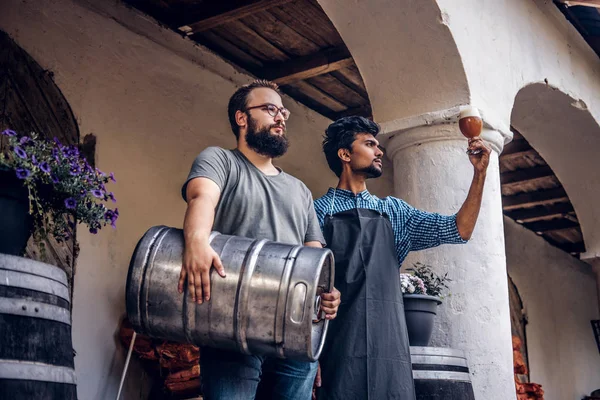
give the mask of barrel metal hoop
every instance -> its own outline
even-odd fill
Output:
[[[292,273],[294,263],[301,248],[301,246],[294,246],[291,250],[286,259],[281,280],[279,289],[276,309],[275,322],[274,336],[276,348],[278,355],[283,358],[284,356],[284,349],[283,345],[284,341],[284,334],[285,324],[286,308],[288,293],[288,288]]]
[[[30,274],[54,280],[64,285],[68,285],[66,272],[56,266],[25,258],[6,254],[0,254],[0,269],[8,270]]]
[[[268,240],[263,239],[253,242],[247,253],[240,271],[241,277],[238,284],[234,314],[234,328],[237,343],[239,349],[242,353],[250,355],[247,340],[248,312],[248,301],[250,284],[260,252]]]
[[[36,275],[26,274],[10,270],[0,269],[0,285],[16,287],[38,291],[44,293],[55,295],[69,302],[70,304],[69,292],[68,287],[54,280]]]
[[[465,358],[442,356],[435,356],[431,355],[427,356],[418,354],[420,355],[412,355],[411,360],[412,364],[417,364],[440,365],[448,365],[464,367],[468,367],[467,363]]]
[[[144,256],[141,287],[140,288],[140,300],[139,304],[140,310],[140,324],[142,327],[144,333],[151,334],[151,329],[149,322],[148,309],[150,286],[149,281],[151,278],[152,271],[147,270],[150,266],[154,267],[154,260],[157,254],[157,250],[160,246],[161,243],[171,228],[166,227],[162,227],[153,238],[148,251]]]
[[[462,372],[448,371],[413,371],[413,380],[443,380],[454,381],[471,382],[469,373]]]
[[[0,298],[0,314],[6,314],[57,321],[71,326],[70,311],[61,307],[39,302],[31,301],[22,299],[8,298]]]
[[[443,356],[462,358],[465,358],[465,354],[463,350],[450,348],[433,347],[417,346],[410,346],[410,352],[412,357],[420,355]]]
[[[76,385],[76,380],[75,371],[71,368],[35,362],[16,360],[12,360],[0,359],[0,379],[27,380],[60,383]]]

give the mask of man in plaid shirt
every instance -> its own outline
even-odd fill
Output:
[[[377,124],[365,118],[353,116],[340,119],[330,125],[325,134],[323,149],[330,168],[339,178],[338,185],[313,203],[328,246],[334,253],[336,262],[335,285],[343,295],[337,319],[331,322],[324,350],[321,357],[322,383],[318,398],[330,400],[375,398],[380,399],[415,399],[414,389],[398,269],[409,252],[447,244],[465,243],[471,237],[480,209],[485,179],[491,150],[478,136],[469,140],[469,159],[475,170],[468,196],[457,214],[448,216],[418,210],[400,199],[391,196],[381,199],[370,194],[366,187],[366,179],[381,177],[383,153],[376,138],[380,130]]]

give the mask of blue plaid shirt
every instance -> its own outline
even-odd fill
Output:
[[[314,206],[322,231],[326,214],[334,214],[355,208],[364,208],[378,211],[387,214],[390,220],[394,234],[397,257],[400,266],[410,251],[421,250],[438,246],[442,244],[454,244],[467,243],[460,237],[456,223],[456,215],[446,216],[435,213],[424,212],[413,207],[402,200],[391,196],[381,199],[372,195],[366,190],[355,195],[350,191],[330,188],[325,195],[314,201]]]

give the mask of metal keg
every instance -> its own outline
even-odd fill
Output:
[[[318,359],[324,343],[328,322],[320,316],[320,293],[332,291],[334,279],[334,262],[331,250],[226,235],[212,231],[209,242],[221,259],[227,275],[224,279],[211,269],[211,300],[198,305],[192,301],[186,285],[183,295],[177,291],[184,248],[183,230],[158,225],[148,230],[137,245],[130,263],[126,289],[126,304],[128,317],[137,332],[154,337],[237,351],[247,354],[264,355],[310,361]]]
[[[447,348],[412,346],[410,348],[413,375],[417,400],[475,400],[468,366],[466,358],[462,350]]]

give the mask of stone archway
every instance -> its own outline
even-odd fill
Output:
[[[21,48],[4,32],[0,30],[0,130],[11,129],[23,135],[27,135],[31,132],[35,132],[48,138],[57,138],[64,144],[75,145],[79,143],[79,129],[71,108],[61,92],[54,82],[52,72],[45,70],[26,52]],[[60,244],[50,237],[45,241],[46,254],[45,258],[41,256],[40,249],[30,240],[27,247],[26,253],[29,258],[47,262],[58,266],[65,270],[71,283],[71,291],[76,256],[78,251],[75,238],[74,228],[70,240]]]
[[[374,119],[380,123],[450,108],[458,105],[469,103],[470,95],[468,83],[459,52],[446,21],[447,17],[434,0],[408,0],[400,2],[392,0],[374,0],[366,2],[352,2],[352,6],[346,2],[335,0],[317,0],[338,31],[352,55],[363,78],[371,103]]]
[[[600,253],[600,227],[597,223],[600,218],[600,211],[594,202],[589,200],[600,196],[600,177],[597,173],[600,168],[600,159],[597,155],[597,150],[600,146],[600,126],[588,109],[585,101],[573,97],[556,88],[544,83],[535,83],[522,88],[516,95],[511,116],[511,123],[530,143],[550,166],[563,186],[577,214],[585,243],[587,254],[593,256]]]

